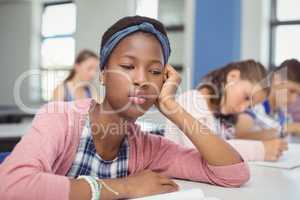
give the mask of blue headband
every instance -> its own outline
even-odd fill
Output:
[[[101,50],[100,55],[101,62],[100,63],[100,69],[103,70],[106,63],[110,54],[111,54],[115,46],[124,38],[130,34],[138,31],[142,31],[151,33],[156,36],[156,37],[159,41],[162,47],[164,59],[164,63],[165,65],[168,61],[170,54],[171,51],[169,42],[168,38],[159,31],[151,24],[147,22],[146,22],[141,23],[141,24],[128,27],[119,31],[112,35],[109,39],[104,45]]]

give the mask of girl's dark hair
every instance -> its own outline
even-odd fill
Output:
[[[281,65],[272,72],[279,74],[280,74],[289,81],[295,82],[300,84],[300,62],[296,59],[288,59],[281,63]]]
[[[79,64],[85,61],[90,58],[93,58],[98,59],[98,56],[92,51],[86,49],[79,52],[79,53],[76,58],[75,60],[75,64]],[[68,76],[64,81],[65,82],[70,81],[75,75],[75,68],[73,68]]]
[[[147,22],[151,24],[159,31],[164,35],[167,37],[167,33],[165,28],[163,24],[157,20],[152,18],[141,16],[130,16],[122,18],[115,23],[109,28],[106,31],[103,35],[102,37],[100,51],[101,53],[102,48],[112,35],[121,30],[131,26],[142,24],[143,22]],[[101,63],[101,59],[100,57],[100,61]]]
[[[226,79],[229,72],[233,70],[240,70],[240,79],[249,81],[252,83],[257,83],[261,85],[264,90],[268,93],[269,91],[269,85],[264,85],[263,79],[267,78],[267,71],[264,66],[260,63],[253,60],[244,60],[246,61],[234,62],[230,63],[221,68],[212,71],[202,78],[200,83],[197,88],[199,90],[203,88],[207,88],[209,90],[210,94],[216,96],[213,98],[211,98],[211,103],[219,110],[220,103],[222,98],[224,94],[224,90],[226,83]]]

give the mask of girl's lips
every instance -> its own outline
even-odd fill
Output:
[[[140,105],[145,103],[146,99],[142,97],[132,96],[130,96],[129,99],[130,102],[134,104]]]
[[[129,93],[128,98],[129,96],[129,101],[134,104],[140,105],[145,103],[148,100],[152,100],[150,99],[154,100],[157,99],[158,95],[154,94],[150,94],[143,90],[137,89],[135,90],[131,90]]]
[[[140,90],[136,90],[132,92],[129,95],[129,101],[134,104],[140,105],[145,103],[147,99],[147,97],[146,93]]]

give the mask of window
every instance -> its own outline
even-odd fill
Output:
[[[300,0],[272,0],[271,26],[270,57],[270,64],[274,66],[278,66],[282,62],[287,59],[292,58],[296,58],[300,60],[300,13],[298,10],[300,7]]]
[[[66,2],[60,2],[45,4],[42,17],[41,40],[41,92],[42,100],[47,101],[51,99],[53,92],[54,88],[65,79],[73,65],[75,57],[75,41],[74,36],[76,28],[76,5],[71,0]]]
[[[136,10],[136,14],[138,15],[145,16],[157,19],[158,17],[158,0],[137,0],[136,3],[137,3]]]

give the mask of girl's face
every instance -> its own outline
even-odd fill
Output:
[[[224,114],[232,114],[239,113],[243,112],[248,108],[262,102],[268,96],[265,92],[258,84],[254,84],[247,80],[241,80],[240,77],[240,73],[238,70],[234,70],[231,72],[229,72],[227,79],[227,83],[225,87],[225,94],[222,100],[221,111]]]
[[[299,93],[296,89],[290,88],[288,89],[287,90],[287,100],[285,105],[283,106],[288,106],[293,104],[296,103],[298,98],[300,94]]]
[[[297,100],[300,94],[299,95],[299,91],[300,85],[294,82],[290,81],[286,81],[282,79],[280,75],[276,74],[275,74],[272,81],[272,88],[271,95],[274,95],[276,103],[275,104],[277,108],[281,108],[284,109],[288,106],[293,104],[296,103]]]
[[[83,81],[91,81],[94,77],[96,73],[99,62],[97,58],[91,57],[75,65],[76,74],[78,74],[79,79]]]
[[[296,103],[299,95],[299,93],[295,88],[291,87],[289,87],[289,85],[293,85],[294,83],[288,81],[286,84],[285,82],[286,86],[284,90],[280,89],[277,91],[276,89],[276,107],[283,109],[284,109],[293,104]]]
[[[102,74],[102,81],[106,88],[105,100],[114,111],[119,113],[120,116],[128,120],[134,120],[145,113],[155,102],[159,94],[163,84],[164,76],[164,64],[163,55],[160,43],[155,37],[150,34],[138,32],[124,38],[115,48],[110,56],[108,61]]]

